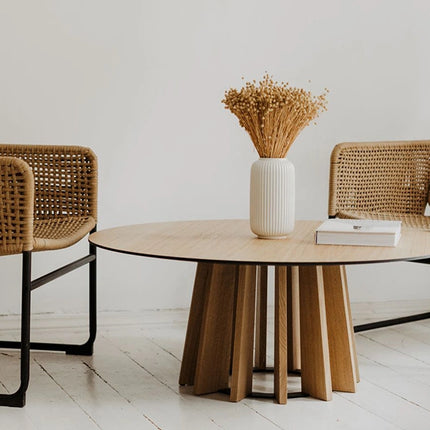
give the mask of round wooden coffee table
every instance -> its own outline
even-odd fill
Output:
[[[413,229],[403,229],[398,247],[374,247],[314,245],[314,233],[321,221],[298,221],[294,231],[285,240],[259,240],[250,232],[248,220],[214,220],[156,223],[118,227],[93,233],[89,239],[93,245],[109,250],[142,256],[198,262],[179,382],[184,385],[193,385],[196,395],[229,389],[231,401],[238,401],[252,393],[252,377],[254,368],[265,370],[266,347],[267,266],[275,266],[275,322],[274,395],[279,403],[287,403],[287,370],[301,371],[303,393],[325,400],[331,400],[332,390],[355,392],[359,376],[344,265],[430,259],[430,233]]]

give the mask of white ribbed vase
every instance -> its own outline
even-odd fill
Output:
[[[250,199],[250,225],[252,232],[256,234],[259,238],[274,239],[282,238],[294,230],[295,214],[295,171],[294,166],[287,158],[260,158],[251,166]]]

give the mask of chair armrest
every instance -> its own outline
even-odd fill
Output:
[[[21,158],[31,167],[34,177],[35,188],[34,205],[34,219],[43,220],[62,217],[92,217],[97,220],[97,160],[93,151],[87,147],[73,146],[29,145],[18,145],[0,144],[0,156],[11,156]]]
[[[0,156],[0,255],[15,254],[25,251],[30,251],[33,247],[33,223],[34,179],[30,166],[22,160],[12,157],[4,157]]]

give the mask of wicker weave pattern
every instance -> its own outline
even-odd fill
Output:
[[[0,191],[0,255],[17,253],[27,250],[44,250],[61,248],[72,245],[86,235],[96,225],[97,209],[97,160],[93,152],[88,148],[73,146],[15,145],[0,144],[0,178],[2,187]]]
[[[385,142],[343,143],[336,146],[333,150],[331,159],[329,203],[329,216],[335,216],[348,214],[355,218],[354,214],[358,214],[377,217],[381,214],[390,214],[391,219],[400,219],[399,216],[408,215],[413,215],[424,218],[418,224],[425,222],[424,212],[429,196],[430,172],[430,141],[405,141],[401,142]],[[411,216],[409,221],[417,222],[417,218]]]
[[[33,176],[31,170],[27,164],[19,159],[8,157],[0,157],[0,255],[20,253],[24,251],[31,250],[33,246],[33,211],[34,187]]]
[[[407,215],[392,213],[383,213],[361,212],[346,212],[339,212],[337,215],[338,218],[355,219],[363,219],[386,220],[398,220],[402,221],[402,227],[407,227],[417,229],[426,230],[430,230],[430,217],[422,215]]]
[[[91,231],[96,224],[94,218],[90,217],[62,217],[57,219],[43,220],[34,220],[34,246],[33,250],[35,251],[50,250],[62,248],[69,246],[77,242],[90,231]]]
[[[85,217],[92,216],[95,220],[97,216],[97,163],[95,155],[90,149],[76,146],[15,145],[0,144],[0,156],[16,157],[22,159],[31,167],[34,177],[35,188],[34,211],[34,219],[50,219],[64,216],[79,217]]]

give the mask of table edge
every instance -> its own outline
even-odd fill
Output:
[[[406,257],[391,259],[360,261],[350,260],[352,261],[309,262],[292,262],[252,261],[212,259],[208,259],[193,257],[182,257],[136,252],[123,250],[101,245],[91,241],[91,234],[88,238],[89,243],[98,248],[113,252],[130,255],[177,261],[183,261],[199,263],[222,264],[244,265],[269,266],[326,266],[353,265],[376,264],[400,262],[415,262],[425,264],[430,264],[430,255],[411,257]],[[344,246],[342,245],[329,245],[332,246]]]

